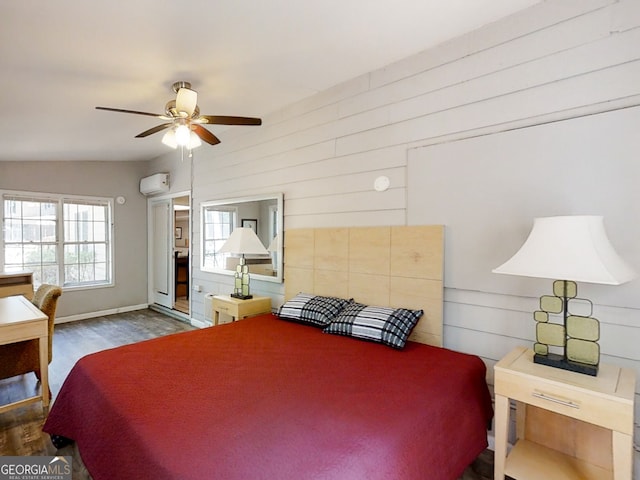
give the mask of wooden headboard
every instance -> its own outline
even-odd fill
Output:
[[[443,253],[444,227],[440,225],[419,226],[296,229],[286,230],[284,236],[284,258],[285,302],[300,292],[353,299],[358,302],[370,305],[400,307],[424,310],[424,314],[412,333],[410,340],[442,347],[443,277]]]

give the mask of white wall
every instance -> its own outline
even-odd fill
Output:
[[[180,150],[170,150],[168,153],[151,161],[147,162],[146,171],[144,177],[158,173],[170,173],[169,182],[170,189],[168,193],[172,194],[189,191],[191,187],[191,160],[186,153],[183,159]]]
[[[572,117],[640,104],[640,2],[633,0],[550,0],[496,23],[389,66],[354,79],[267,116],[262,127],[235,127],[217,133],[223,142],[214,148],[202,147],[195,152],[193,181],[194,229],[194,265],[198,267],[199,203],[208,200],[279,191],[285,194],[285,228],[329,226],[399,225],[408,223],[408,196],[420,195],[407,189],[408,154],[416,148]],[[482,355],[490,368],[496,360],[514,346],[531,342],[529,312],[535,308],[534,298],[447,288],[445,292],[445,346]],[[633,309],[621,316],[616,304],[603,308],[602,318],[612,312],[614,328],[607,328],[604,351],[618,363],[639,370],[637,310]],[[200,272],[196,267],[193,280],[207,292],[228,292],[231,284],[230,279]],[[283,286],[254,282],[253,290],[281,300]],[[374,179],[382,174],[391,178],[391,187],[383,193],[373,190]],[[203,294],[193,294],[193,316],[203,319]],[[599,188],[615,191],[616,185],[603,183]]]
[[[56,320],[75,320],[103,314],[145,307],[147,303],[147,239],[144,233],[146,229],[146,199],[139,191],[139,181],[145,174],[146,162],[99,162],[65,161],[35,162],[0,162],[0,189],[50,193],[111,197],[124,196],[127,203],[120,205],[114,201],[114,266],[115,286],[81,289],[67,289],[59,300],[56,315]]]

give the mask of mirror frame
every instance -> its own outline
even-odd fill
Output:
[[[204,266],[204,215],[205,209],[214,206],[232,206],[243,203],[249,203],[268,200],[276,200],[277,210],[277,230],[276,234],[280,239],[277,252],[276,265],[276,275],[272,276],[264,275],[255,273],[251,273],[251,278],[256,280],[283,283],[283,227],[284,213],[283,209],[284,197],[283,193],[271,193],[252,196],[247,196],[207,201],[200,203],[200,210],[200,270],[204,272],[220,274],[231,276],[235,275],[235,270],[229,270]],[[239,218],[236,221],[241,222]],[[237,225],[233,228],[240,226],[241,225]]]

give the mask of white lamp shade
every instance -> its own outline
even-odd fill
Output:
[[[193,149],[198,147],[202,145],[202,143],[200,138],[197,134],[192,131],[190,133],[190,140],[188,145],[186,146],[190,149]]]
[[[162,139],[162,143],[172,148],[176,149],[179,143],[176,137],[176,129],[172,127],[172,128],[165,133]],[[192,131],[190,131],[189,136],[189,140],[184,146],[189,149],[193,149],[199,147],[202,143],[200,137]]]
[[[245,228],[239,227],[234,229],[230,236],[220,249],[219,248],[218,253],[226,253],[258,255],[258,254],[265,255],[269,254],[260,240],[251,228]]]
[[[602,284],[619,285],[634,279],[636,274],[620,257],[611,244],[604,229],[603,216],[559,216],[555,217],[536,218],[528,238],[518,252],[509,260],[493,270],[494,273]]]
[[[185,146],[189,145],[191,132],[187,125],[178,125],[175,129],[175,138],[178,145]]]
[[[193,114],[197,104],[197,92],[188,88],[183,87],[178,90],[176,98],[176,108],[179,112],[183,112],[187,117],[191,117]]]
[[[175,137],[175,132],[174,128],[169,129],[164,135],[162,139],[162,143],[172,148],[176,149],[178,145],[178,144]]]

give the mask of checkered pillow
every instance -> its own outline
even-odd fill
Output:
[[[334,297],[318,296],[304,293],[300,293],[282,305],[277,312],[277,316],[284,319],[293,320],[317,326],[323,327],[329,324],[352,300],[348,300]]]
[[[380,343],[398,349],[404,348],[408,337],[422,315],[424,311],[396,308],[369,306],[352,302],[323,330],[327,333],[348,336]]]

